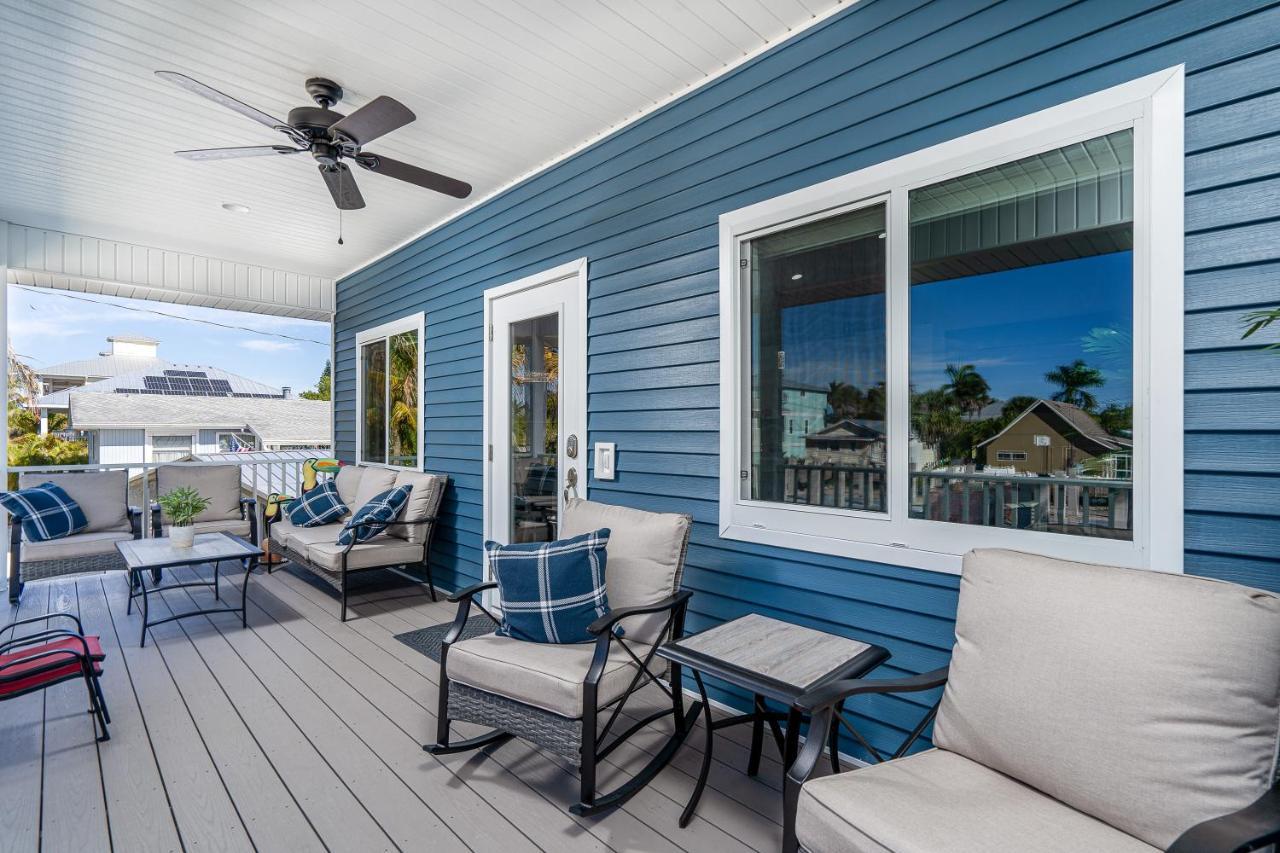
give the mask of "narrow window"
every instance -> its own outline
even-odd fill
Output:
[[[358,455],[361,462],[409,468],[419,467],[421,458],[420,395],[419,388],[422,370],[421,348],[423,315],[411,317],[358,333]]]

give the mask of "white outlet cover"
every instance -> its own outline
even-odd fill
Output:
[[[594,446],[594,477],[598,480],[616,480],[616,447],[615,443],[596,442]]]

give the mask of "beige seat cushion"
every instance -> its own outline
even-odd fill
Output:
[[[934,736],[935,744],[1011,776],[1156,847],[1165,848],[1192,824],[1246,807],[1268,789],[1274,777],[1280,726],[1280,595],[1193,576],[1074,563],[1008,551],[980,550],[966,555],[961,582],[954,653]]]
[[[313,544],[335,543],[343,528],[344,523],[341,521],[309,528],[296,527],[290,524],[286,526],[283,521],[272,525],[272,537],[278,545],[285,545],[296,550],[300,551]]]
[[[100,555],[118,552],[114,543],[133,539],[132,533],[119,531],[98,531],[78,534],[58,539],[40,542],[23,542],[21,556],[22,563],[30,563]]]
[[[402,471],[397,473],[393,484],[397,487],[407,485],[412,487],[407,504],[397,520],[405,522],[411,522],[433,517],[437,514],[447,477],[435,474],[413,471]],[[409,527],[391,527],[386,530],[388,535],[418,544],[425,544],[430,536],[431,525],[425,524]]]
[[[522,641],[491,634],[462,641],[451,646],[447,658],[447,673],[449,678],[478,689],[497,694],[573,719],[581,717],[583,705],[583,683],[594,654],[595,643],[557,645]],[[636,664],[616,642],[598,686],[598,705],[603,706],[624,694],[637,670]],[[642,660],[648,650],[634,643],[630,647]]]
[[[803,848],[811,853],[939,853],[993,853],[998,850],[1025,853],[1153,853],[1156,848],[1062,804],[1025,785],[956,754],[936,749],[902,759],[808,782],[802,787],[797,812],[797,836]]]
[[[240,519],[241,477],[240,465],[229,464],[209,466],[162,465],[157,470],[157,495],[163,495],[178,488],[191,487],[203,497],[211,500],[209,507],[195,518],[196,522],[225,521]]]
[[[692,520],[686,514],[656,513],[573,498],[566,504],[558,536],[565,539],[606,528],[611,531],[606,554],[606,583],[610,609],[615,609],[656,603],[673,595],[678,587]],[[630,618],[621,622],[627,637],[642,642],[655,643],[669,613],[660,613]]]
[[[128,513],[127,495],[128,475],[126,469],[107,471],[86,471],[55,474],[25,473],[20,476],[19,488],[29,488],[48,482],[58,485],[78,504],[89,522],[83,533],[114,531],[130,532],[131,528]]]
[[[347,569],[357,569],[418,563],[423,559],[424,546],[381,534],[366,542],[356,544],[347,555]],[[340,572],[343,546],[337,545],[333,538],[326,541],[307,544],[306,553],[308,560],[320,568],[332,572]],[[297,537],[291,540],[291,548],[297,549]],[[310,528],[308,532],[325,528]]]
[[[216,532],[226,532],[246,539],[250,534],[250,522],[246,519],[242,520],[238,518],[233,520],[226,520],[197,522],[193,525],[197,534]]]
[[[392,488],[395,484],[397,472],[390,469],[366,467],[360,477],[359,485],[354,496],[354,502],[347,503],[349,509],[353,514],[378,495]]]
[[[335,478],[339,496],[342,501],[349,509],[353,509],[362,476],[366,468],[352,465],[344,465],[339,470]]]

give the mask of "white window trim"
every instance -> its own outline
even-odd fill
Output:
[[[248,434],[254,437],[255,450],[261,442],[256,433],[251,430],[217,430],[215,433],[215,439],[214,443],[218,448],[218,452],[221,452],[221,441],[223,436],[238,436]]]
[[[356,460],[358,464],[395,470],[422,470],[424,465],[425,407],[425,312],[418,313],[356,332],[355,342],[356,384],[355,419],[356,433]],[[366,460],[362,457],[363,447],[363,362],[360,348],[365,344],[378,340],[383,340],[407,331],[418,331],[418,402],[418,420],[417,457],[415,466],[403,466]],[[385,400],[386,409],[389,413],[389,400]]]
[[[1183,564],[1183,170],[1184,72],[1181,65],[720,216],[720,535],[724,538],[958,574],[964,553],[975,547],[1005,547],[1082,561],[1181,572]],[[907,490],[909,401],[907,397],[909,276],[907,192],[915,188],[1130,127],[1134,130],[1135,160],[1134,223],[1134,490],[1134,537],[1133,542],[909,518]],[[739,497],[744,413],[750,398],[743,390],[750,363],[743,315],[743,290],[738,261],[743,240],[881,200],[888,200],[888,352],[889,513],[883,514],[752,501]],[[1159,281],[1158,300],[1151,284]]]
[[[190,441],[190,454],[198,453],[198,444],[199,436],[198,429],[177,427],[166,428],[162,427],[144,429],[144,462],[153,463],[157,461],[155,457],[154,438],[158,436],[171,437],[187,437]]]

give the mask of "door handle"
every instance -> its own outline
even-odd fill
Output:
[[[566,444],[566,455],[571,459],[577,458],[578,454],[578,439],[576,434],[571,434],[568,438]]]
[[[575,467],[570,467],[566,473],[566,486],[563,493],[565,503],[569,500],[571,489],[574,499],[578,497],[577,487],[578,477]]]

